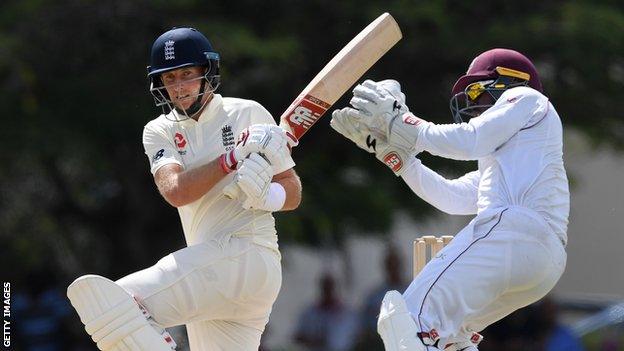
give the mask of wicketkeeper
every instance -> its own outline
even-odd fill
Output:
[[[482,53],[474,59],[465,75],[459,78],[452,89],[451,110],[456,124],[433,124],[410,113],[398,82],[391,80],[378,82],[366,81],[354,89],[350,107],[335,111],[331,123],[333,128],[365,150],[373,154],[406,182],[414,193],[440,210],[452,214],[477,216],[437,255],[430,261],[402,295],[395,291],[388,292],[383,300],[378,321],[378,330],[387,351],[456,350],[476,350],[481,337],[478,332],[512,312],[541,298],[553,288],[565,269],[569,198],[568,182],[562,159],[562,123],[556,111],[545,95],[535,67],[525,56],[513,50],[495,49]],[[423,151],[449,159],[478,161],[478,169],[456,179],[446,179],[422,164],[415,155]]]

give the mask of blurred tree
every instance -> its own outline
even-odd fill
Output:
[[[537,63],[548,95],[557,107],[565,124],[583,130],[597,142],[624,148],[621,114],[624,109],[624,3],[616,1],[556,1],[527,4],[509,0],[474,3],[454,0],[361,2],[282,0],[258,1],[182,1],[4,0],[0,14],[0,101],[5,109],[0,135],[6,147],[0,157],[0,236],[3,241],[1,263],[20,262],[11,272],[17,281],[26,272],[49,264],[60,268],[67,277],[92,270],[115,278],[152,263],[155,259],[184,244],[176,213],[158,196],[141,145],[142,126],[158,114],[148,94],[145,72],[151,42],[163,31],[175,25],[193,25],[205,33],[222,56],[223,78],[221,94],[257,100],[278,116],[321,67],[364,26],[384,10],[395,15],[405,36],[365,77],[373,79],[396,78],[403,84],[411,110],[427,119],[443,123],[451,121],[447,108],[450,88],[477,53],[492,47],[509,47],[524,52]],[[329,129],[326,116],[306,137],[294,155],[304,186],[304,202],[298,211],[277,215],[281,241],[339,245],[346,233],[383,231],[391,225],[394,212],[405,211],[420,219],[433,211],[409,192],[406,186],[374,160]],[[422,155],[426,164],[452,176],[473,168],[475,164],[445,161]],[[335,105],[340,108],[349,102],[346,96]]]

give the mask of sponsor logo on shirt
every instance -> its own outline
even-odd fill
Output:
[[[181,155],[185,155],[186,153],[185,147],[187,144],[187,142],[182,134],[178,132],[176,132],[174,136],[174,140],[176,145],[178,149],[178,153]]]
[[[233,149],[235,145],[234,134],[231,126],[230,126],[226,124],[222,129],[222,142],[224,147],[226,151],[229,151]]]
[[[164,153],[164,149],[160,149],[156,154],[154,154],[152,158],[153,162],[155,162],[161,158],[163,157]]]
[[[509,103],[513,103],[518,100],[520,96],[514,96],[516,97],[508,98],[507,101]]]

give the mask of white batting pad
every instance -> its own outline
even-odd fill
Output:
[[[168,351],[175,350],[175,344],[172,339],[170,345],[164,337],[170,337],[166,334],[161,334],[150,324],[131,295],[120,286],[107,278],[95,275],[86,275],[77,279],[68,287],[67,294],[73,306],[76,310],[87,331],[100,350],[107,351]]]
[[[382,301],[380,313],[378,321],[378,331],[383,341],[386,351],[426,351],[425,347],[417,335],[418,331],[417,327],[408,310],[405,302],[401,294],[397,291],[392,290],[387,292]]]

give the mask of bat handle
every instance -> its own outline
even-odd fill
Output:
[[[226,186],[222,191],[225,196],[230,199],[235,199],[239,198],[240,193],[240,189],[236,183],[237,182],[232,182]]]

